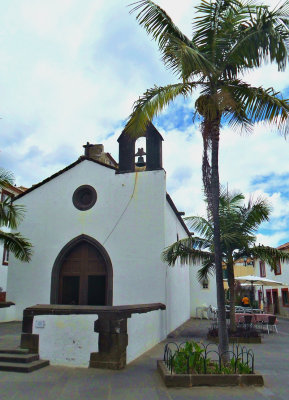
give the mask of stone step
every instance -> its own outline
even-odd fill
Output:
[[[1,371],[22,372],[27,373],[34,371],[47,366],[49,365],[49,361],[47,360],[38,360],[29,363],[1,362],[0,363],[0,371]]]
[[[21,363],[29,363],[34,361],[39,360],[39,355],[37,354],[28,353],[28,354],[7,353],[3,353],[1,354],[0,355],[0,362],[4,362]]]
[[[29,349],[19,348],[15,349],[0,349],[0,355],[3,354],[27,354],[29,353]]]

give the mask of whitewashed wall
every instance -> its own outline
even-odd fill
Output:
[[[202,284],[198,281],[197,276],[197,272],[201,265],[195,265],[190,268],[191,290],[191,315],[196,318],[196,308],[206,306],[204,307],[210,306],[217,307],[217,299],[216,284],[216,280],[215,275],[210,275],[209,280],[208,289],[203,289]]]
[[[94,322],[98,317],[94,315],[75,315],[59,316],[45,315],[35,317],[33,323],[33,333],[39,334],[39,350],[40,358],[50,360],[51,365],[62,365],[74,367],[89,367],[90,353],[98,351],[98,333],[93,332],[94,326]],[[161,311],[153,311],[155,312],[144,314],[134,314],[128,320],[128,334],[129,340],[127,348],[127,363],[132,361],[148,350],[160,341],[160,337],[166,337],[165,326],[165,313]]]
[[[166,315],[165,311],[159,310],[144,314],[133,314],[132,317],[127,320],[128,324],[128,335],[127,358],[128,363],[132,361],[147,351],[166,337]]]
[[[69,241],[81,234],[85,234],[94,238],[103,245],[111,259],[113,270],[113,305],[152,303],[161,302],[167,305],[167,311],[156,311],[145,314],[133,315],[128,321],[129,344],[127,350],[127,360],[131,361],[159,342],[190,317],[190,276],[189,267],[185,266],[167,267],[161,260],[161,253],[166,246],[177,240],[177,233],[181,239],[186,233],[167,201],[166,194],[165,174],[163,170],[134,173],[118,174],[113,170],[89,161],[84,161],[42,186],[20,198],[17,202],[26,206],[26,216],[20,227],[21,233],[30,239],[34,247],[34,253],[30,264],[22,264],[11,257],[8,278],[8,300],[16,302],[16,318],[21,321],[23,309],[34,304],[49,304],[52,267],[59,252]],[[90,327],[91,321],[96,317],[78,316],[39,316],[34,323],[34,332],[40,334],[40,354],[42,358],[51,360],[52,364],[59,364],[84,366],[88,365],[90,351],[97,351],[97,342],[96,335]],[[92,185],[96,190],[98,197],[95,206],[87,211],[79,211],[72,205],[72,196],[76,188],[84,184]],[[35,324],[38,319],[45,322],[45,328],[37,328]],[[84,333],[89,335],[87,346],[83,347]]]
[[[24,204],[27,210],[25,219],[20,226],[21,233],[30,239],[34,247],[34,253],[30,264],[23,264],[11,257],[8,279],[8,300],[16,302],[17,318],[21,320],[23,309],[34,304],[49,304],[52,266],[61,249],[72,239],[81,234],[85,234],[95,238],[105,247],[111,259],[113,267],[113,305],[158,302],[164,302],[165,272],[159,256],[163,248],[164,222],[165,174],[163,170],[139,173],[117,174],[112,170],[89,161],[84,161],[73,168],[21,198],[16,203]],[[87,211],[79,211],[72,205],[72,196],[75,189],[82,184],[89,184],[96,189],[98,196],[95,206]]]
[[[172,331],[191,316],[196,317],[196,307],[210,305],[216,307],[217,301],[215,276],[211,276],[209,280],[209,285],[208,289],[204,289],[197,279],[197,272],[201,265],[201,264],[190,265],[182,265],[178,261],[174,267],[167,267],[167,309],[169,310],[167,324],[168,332]],[[177,238],[181,239],[187,236],[186,232],[168,203],[166,203],[165,212],[166,210],[166,247],[177,241]]]
[[[33,323],[33,333],[39,335],[39,354],[41,359],[49,360],[51,365],[62,365],[71,366],[88,367],[90,358],[90,352],[98,352],[98,333],[94,333],[94,322],[98,317],[94,315],[45,315],[35,317]]]
[[[166,270],[166,284],[167,326],[167,333],[171,332],[184,322],[190,318],[190,274],[188,266],[182,265],[178,262],[174,267],[165,266]],[[181,239],[187,236],[187,234],[167,201],[165,207],[165,248],[177,241],[177,237]]]
[[[24,204],[27,210],[25,219],[20,226],[21,233],[30,239],[34,247],[34,253],[30,264],[23,264],[12,258],[9,266],[8,285],[8,300],[16,302],[16,318],[21,321],[23,309],[34,304],[49,304],[52,267],[57,256],[63,247],[71,240],[81,234],[89,235],[99,241],[109,254],[113,267],[113,305],[166,302],[165,282],[166,272],[160,256],[164,246],[164,205],[166,201],[165,174],[163,170],[138,173],[118,174],[113,170],[89,161],[85,161],[21,198],[16,203]],[[72,327],[77,328],[77,318],[61,325],[45,315],[46,329],[35,328],[40,335],[40,347],[41,357],[51,359],[53,363],[85,366],[88,361],[88,354],[92,351],[77,349],[77,343],[82,342],[81,332],[77,332],[71,337],[66,334]],[[128,361],[133,359],[161,340],[166,336],[164,317],[165,312],[154,312],[131,317],[129,321],[130,336],[128,350]],[[84,184],[92,185],[96,190],[98,197],[95,206],[87,211],[79,211],[72,205],[72,195],[76,188]],[[76,355],[70,357],[57,350],[62,348]]]
[[[0,308],[0,322],[8,322],[15,321],[16,317],[16,313],[15,306],[9,306],[11,307]]]

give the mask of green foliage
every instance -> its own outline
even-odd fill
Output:
[[[219,203],[220,227],[222,257],[228,268],[230,267],[228,260],[235,261],[245,256],[252,258],[259,258],[266,261],[274,271],[279,261],[289,260],[289,254],[274,248],[267,246],[255,246],[256,237],[255,235],[260,224],[265,221],[268,221],[271,210],[270,204],[264,198],[259,197],[255,200],[249,199],[248,203],[244,205],[244,196],[240,193],[232,193],[223,191],[220,196]],[[214,273],[214,252],[213,229],[213,218],[209,212],[208,219],[202,217],[194,216],[186,218],[189,223],[190,228],[202,237],[194,236],[180,240],[165,249],[162,255],[163,261],[174,266],[178,259],[182,263],[191,264],[195,264],[201,260],[202,266],[198,272],[198,279],[201,280],[208,277],[208,275]]]
[[[14,254],[15,257],[20,260],[26,262],[30,261],[32,253],[32,246],[28,239],[24,237],[18,232],[7,232],[4,230],[0,229],[0,242],[2,242],[7,250]],[[23,206],[14,205],[9,197],[7,199],[0,203],[0,227],[4,226],[13,230],[17,229],[19,224],[23,220],[24,214],[24,210]],[[0,188],[4,188],[13,185],[14,182],[14,178],[12,173],[3,169],[0,169]]]
[[[135,102],[133,110],[125,129],[131,135],[138,136],[145,130],[147,123],[179,95],[187,97],[197,88],[201,93],[195,104],[195,111],[205,119],[213,120],[218,116],[224,116],[228,124],[234,128],[238,126],[249,131],[255,122],[265,122],[277,127],[280,132],[287,134],[289,127],[287,122],[289,111],[289,99],[283,99],[281,94],[272,88],[254,87],[242,81],[239,76],[269,61],[277,64],[279,70],[284,71],[288,60],[289,38],[289,0],[271,10],[267,5],[257,4],[252,1],[230,0],[216,0],[212,1],[200,0],[200,4],[195,9],[193,20],[193,33],[191,39],[183,34],[164,10],[151,0],[141,0],[132,4],[131,12],[136,14],[137,21],[158,44],[164,65],[180,79],[181,83],[160,87],[155,87],[146,91],[140,99]]]
[[[204,350],[198,343],[193,341],[189,342],[186,342],[185,346],[175,353],[173,362],[174,370],[177,374],[186,374],[189,369],[189,373],[204,373],[205,367],[205,361],[207,364],[210,360],[205,360],[203,356]]]
[[[173,369],[176,374],[244,374],[248,374],[252,373],[252,368],[246,363],[242,362],[240,358],[232,358],[229,363],[225,365],[221,363],[221,368],[218,362],[213,361],[209,358],[205,356],[205,350],[197,343],[193,341],[185,343],[184,347],[175,352],[173,359]]]
[[[252,0],[201,0],[193,15],[193,33],[191,39],[183,34],[164,10],[151,0],[140,0],[131,4],[131,12],[135,13],[138,22],[157,43],[165,66],[175,74],[181,82],[163,87],[156,86],[146,91],[134,104],[133,110],[125,127],[125,132],[136,138],[143,134],[148,124],[171,102],[179,95],[186,98],[195,92],[200,94],[195,103],[194,112],[200,116],[203,141],[202,171],[204,188],[209,204],[209,209],[213,211],[215,228],[213,232],[216,246],[217,289],[219,293],[223,290],[221,256],[219,248],[219,217],[218,213],[219,183],[218,163],[212,161],[218,159],[220,127],[223,121],[235,129],[239,126],[243,130],[250,130],[254,123],[261,122],[276,126],[285,136],[289,131],[289,100],[282,98],[281,94],[270,88],[254,87],[240,80],[240,76],[268,61],[276,63],[280,71],[285,69],[289,52],[289,1],[279,4],[273,9]],[[202,250],[193,248],[194,244],[187,246],[176,246],[181,253],[181,258],[185,259],[186,247],[189,260],[194,262]],[[238,237],[231,228],[229,232],[223,231],[222,240],[227,247],[233,242],[237,243]],[[207,253],[204,258],[203,272],[213,267]],[[172,256],[172,265],[176,260],[176,249],[170,249],[167,256]],[[226,343],[225,324],[223,320],[220,326]],[[221,296],[218,296],[218,307],[225,308]],[[247,243],[254,239],[247,234]],[[247,244],[242,242],[245,251]],[[228,225],[233,229],[234,224]],[[208,251],[214,253],[212,248]]]

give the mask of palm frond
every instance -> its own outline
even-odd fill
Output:
[[[0,203],[0,226],[4,226],[8,227],[12,229],[16,229],[19,223],[23,220],[24,214],[24,207],[20,205],[17,205],[12,203],[10,198],[8,198],[4,201]]]
[[[190,237],[178,241],[174,243],[165,249],[162,254],[162,260],[169,265],[174,266],[178,260],[183,264],[189,264],[189,265],[198,263],[200,260],[209,259],[214,259],[213,253],[206,251],[201,250],[201,248],[207,247],[207,242],[203,241],[199,238]]]
[[[134,103],[133,110],[125,127],[124,131],[134,137],[138,137],[142,135],[145,130],[148,123],[156,116],[172,101],[178,96],[181,95],[185,97],[189,96],[198,83],[181,83],[177,84],[174,84],[163,87],[156,86],[153,88],[148,90]]]
[[[288,10],[288,0],[282,5],[277,7],[272,11],[265,5],[252,5],[248,10],[246,6],[238,9],[236,13],[241,15],[243,14],[244,20],[239,20],[236,24],[236,29],[231,29],[230,32],[231,37],[230,41],[229,50],[225,55],[220,66],[223,76],[229,78],[236,77],[242,71],[256,67],[260,67],[263,62],[269,60],[277,63],[279,70],[285,70],[288,54],[289,25]]]
[[[276,271],[278,262],[281,261],[289,260],[289,253],[285,252],[269,246],[264,246],[260,245],[262,246],[255,246],[249,249],[251,258],[252,257],[259,258],[269,264],[271,268],[275,271]]]
[[[14,177],[13,173],[2,168],[0,168],[0,188],[4,188],[10,185],[13,185],[14,183]]]
[[[162,59],[165,65],[174,72],[184,81],[188,80],[189,78],[196,77],[199,75],[204,79],[211,74],[216,73],[215,68],[211,62],[206,58],[205,54],[199,51],[196,47],[188,45],[178,38],[170,35],[168,37],[167,44],[162,53]]]
[[[251,121],[258,122],[266,122],[274,124],[281,130],[284,135],[288,134],[289,128],[288,120],[289,114],[289,100],[281,98],[280,92],[276,92],[271,88],[265,90],[261,87],[255,87],[238,80],[227,83],[226,88],[230,91],[236,102],[242,104],[244,110]]]
[[[202,217],[196,216],[190,216],[190,217],[183,218],[188,222],[189,228],[193,230],[199,234],[200,236],[204,238],[209,242],[212,240],[213,236],[213,226],[211,222]]]
[[[229,127],[231,127],[233,131],[243,133],[243,132],[250,133],[253,131],[253,126],[254,126],[253,122],[249,119],[244,109],[240,103],[237,107],[231,108],[224,111],[223,114]]]
[[[245,197],[242,193],[232,192],[228,191],[226,188],[222,187],[220,191],[219,205],[220,209],[220,213],[230,211],[238,211]]]
[[[130,4],[131,8],[130,13],[138,12],[136,18],[140,25],[144,27],[148,34],[151,34],[152,36],[157,42],[161,50],[164,48],[167,42],[169,35],[179,39],[190,47],[191,41],[187,38],[173,22],[166,12],[159,6],[152,1],[148,0],[141,0]]]
[[[269,220],[269,216],[272,210],[272,208],[268,200],[260,196],[255,200],[251,197],[248,202],[248,205],[241,209],[243,221],[242,228],[244,232],[255,232],[258,228],[261,223]]]
[[[208,279],[211,274],[212,276],[215,272],[215,265],[213,260],[212,259],[208,259],[204,261],[203,260],[202,267],[198,270],[197,277],[198,281],[200,282],[204,279]]]
[[[193,40],[195,44],[208,54],[208,56],[216,65],[220,66],[225,55],[232,46],[232,43],[234,39],[234,33],[238,26],[242,25],[248,16],[248,12],[252,9],[253,5],[252,2],[249,2],[231,1],[218,0],[213,2],[209,2],[204,0],[196,7],[197,15],[194,19],[193,25],[195,29]]]
[[[221,227],[221,239],[220,237],[221,242],[221,246],[223,250],[225,253],[228,249],[235,250],[233,249],[243,246],[248,240],[247,236],[246,239],[243,234],[238,231],[234,231],[234,227],[235,229],[237,228],[236,224],[231,224],[231,229],[226,228]],[[227,231],[228,232],[224,232],[225,228]],[[253,237],[254,241],[255,237]]]
[[[10,233],[4,232],[0,229],[0,242],[2,242],[7,250],[14,254],[15,257],[21,261],[25,262],[29,262],[31,258],[32,254],[32,246],[28,239],[24,238],[20,233]]]
[[[197,46],[179,30],[164,10],[152,1],[148,0],[142,0],[132,4],[133,7],[130,12],[138,12],[136,18],[140,25],[144,27],[148,34],[152,35],[153,39],[158,43],[162,56],[162,60],[166,66],[185,80],[192,75],[197,75],[201,72],[206,75],[210,72],[214,73],[214,67],[209,61],[204,53],[200,52]]]

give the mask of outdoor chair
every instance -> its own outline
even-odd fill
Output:
[[[238,325],[241,327],[245,328],[247,330],[253,327],[252,320],[253,316],[251,315],[245,315],[243,321],[240,321]]]
[[[276,318],[278,317],[274,316],[269,316],[267,322],[264,322],[263,320],[263,326],[265,325],[267,329],[268,335],[270,331],[271,328],[273,333],[273,328],[277,334],[278,332],[276,324]]]
[[[212,306],[213,305],[210,305],[207,312],[208,318],[211,320],[217,320],[217,308]]]
[[[209,311],[209,307],[205,306],[199,306],[201,307],[196,307],[196,318],[204,319],[203,318],[209,319],[209,315],[208,317]]]
[[[259,309],[253,309],[252,312],[253,310],[253,314],[260,314],[264,313],[263,310]]]

